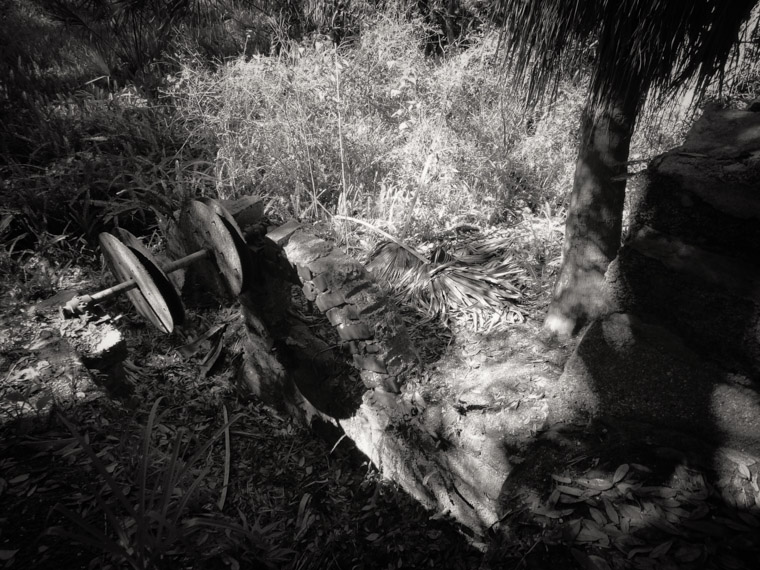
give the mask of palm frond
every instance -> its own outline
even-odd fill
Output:
[[[502,238],[485,239],[470,243],[451,253],[440,247],[433,251],[428,262],[422,262],[419,254],[415,255],[393,242],[381,242],[372,253],[369,267],[377,279],[385,283],[397,296],[400,302],[414,305],[429,318],[436,318],[447,322],[451,319],[471,324],[476,329],[489,329],[523,320],[524,316],[518,305],[523,296],[516,278],[525,272],[509,252],[510,243]]]
[[[499,0],[499,13],[504,24],[503,39],[507,66],[528,85],[529,103],[534,103],[548,93],[550,99],[554,93],[561,70],[568,65],[579,67],[591,62],[591,102],[596,109],[606,107],[614,93],[631,88],[645,94],[651,89],[656,97],[669,96],[694,84],[697,101],[715,77],[722,81],[725,66],[728,62],[733,49],[758,0]],[[756,19],[749,29],[759,25]]]

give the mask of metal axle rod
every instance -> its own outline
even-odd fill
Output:
[[[119,295],[138,288],[139,286],[135,279],[130,279],[116,285],[89,295],[83,295],[78,297],[78,302],[86,305],[97,303],[110,299]],[[184,257],[174,261],[161,268],[167,274],[172,273],[176,271],[187,267],[198,260],[206,258],[210,255],[209,249],[202,249]]]

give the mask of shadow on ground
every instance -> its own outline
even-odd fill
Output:
[[[504,484],[502,514],[509,533],[530,541],[531,530],[542,535],[524,561],[527,567],[542,568],[550,561],[589,568],[754,568],[760,554],[760,321],[758,223],[760,215],[760,114],[740,111],[709,112],[697,123],[684,145],[655,160],[635,208],[627,241],[606,275],[613,313],[589,326],[568,360],[559,383],[560,399],[577,413],[577,419],[562,423],[548,422],[549,429],[538,436],[524,455],[530,458],[512,472]]]

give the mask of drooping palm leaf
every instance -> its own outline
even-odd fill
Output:
[[[527,83],[531,103],[552,92],[562,67],[568,64],[579,66],[591,60],[592,73],[590,98],[593,108],[606,107],[617,87],[627,86],[662,97],[689,87],[689,81],[694,81],[696,100],[701,97],[713,78],[717,77],[722,83],[724,70],[744,24],[748,21],[757,0],[498,0],[500,18],[504,23],[504,45],[507,64],[518,77]],[[757,18],[749,28],[758,26]]]
[[[374,275],[389,286],[398,296],[400,301],[417,307],[430,318],[439,318],[445,321],[454,318],[461,322],[471,322],[474,329],[491,328],[520,320],[524,317],[517,303],[523,298],[516,278],[524,272],[510,252],[510,243],[503,238],[475,240],[453,252],[438,249],[431,254],[431,261],[425,262],[399,245],[391,242],[382,242],[374,249],[369,266]]]

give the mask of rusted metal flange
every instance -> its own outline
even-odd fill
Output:
[[[247,281],[250,277],[251,263],[250,252],[242,237],[239,229],[228,213],[216,202],[209,199],[209,205],[199,201],[191,201],[185,210],[184,215],[198,245],[208,252],[215,262],[231,295],[238,296],[250,285]]]
[[[100,233],[99,240],[104,256],[112,272],[122,281],[134,280],[138,287],[125,292],[139,314],[164,333],[171,333],[176,325],[184,321],[184,313],[176,291],[166,275],[153,260],[147,256],[137,248],[127,246],[116,237],[107,233]]]
[[[117,231],[122,242],[131,250],[146,269],[155,282],[159,287],[172,316],[175,326],[182,325],[185,319],[185,310],[180,295],[169,278],[166,271],[160,265],[150,250],[135,236],[130,232],[120,227]]]

